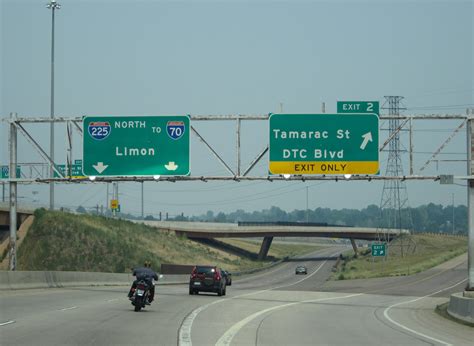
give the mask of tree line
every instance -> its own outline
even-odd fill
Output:
[[[279,221],[290,222],[301,222],[324,223],[331,225],[379,228],[396,228],[408,229],[414,232],[429,232],[455,234],[467,234],[468,226],[468,211],[466,205],[450,206],[444,206],[430,203],[414,208],[404,208],[400,210],[384,209],[372,204],[362,209],[340,209],[320,208],[304,210],[295,210],[288,212],[275,206],[259,211],[248,212],[241,209],[229,213],[208,211],[204,214],[196,216],[187,216],[183,214],[172,217],[165,213],[166,217],[160,218],[153,215],[146,215],[145,220],[189,221],[235,223],[240,221],[253,222],[275,222]],[[94,209],[88,211],[80,206],[75,212],[102,215],[112,217],[111,210],[105,210],[102,214]],[[120,218],[131,219],[141,219],[138,216],[121,212],[116,215]]]
[[[460,205],[455,207],[438,205],[431,203],[414,208],[406,208],[399,210],[382,209],[375,205],[370,205],[363,209],[344,209],[338,210],[327,208],[319,208],[307,210],[295,210],[288,212],[275,206],[259,211],[247,212],[241,209],[229,213],[209,211],[205,214],[191,217],[181,216],[173,218],[173,220],[180,221],[225,222],[235,223],[240,221],[267,222],[285,221],[290,222],[318,222],[332,225],[366,227],[376,228],[381,227],[402,228],[417,232],[430,232],[456,234],[467,234],[468,224],[467,215],[468,211],[466,206]],[[388,224],[388,220],[394,217],[398,219],[398,223]]]

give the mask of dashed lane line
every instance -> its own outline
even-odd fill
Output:
[[[0,326],[3,326],[15,323],[17,322],[15,320],[11,320],[3,323],[0,323]]]
[[[58,311],[66,311],[75,309],[79,308],[76,306],[71,306],[73,307],[69,307],[57,310]]]

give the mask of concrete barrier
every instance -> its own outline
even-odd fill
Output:
[[[89,286],[126,285],[130,285],[135,278],[131,274],[109,273],[87,272],[46,271],[0,271],[0,290],[17,289],[46,288],[71,287]],[[178,284],[183,284],[188,283],[189,275],[165,275],[158,281],[157,285]]]
[[[456,293],[451,295],[450,300],[447,311],[449,315],[455,318],[469,323],[474,325],[474,298],[467,297],[462,294],[464,293]]]

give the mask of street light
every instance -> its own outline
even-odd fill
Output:
[[[61,5],[55,1],[57,0],[51,0],[49,4],[45,6],[52,11],[52,21],[51,44],[51,100],[50,109],[51,111],[50,116],[51,120],[50,127],[50,157],[52,164],[50,170],[50,178],[54,178],[54,171],[53,166],[55,161],[54,158],[54,101],[54,41],[55,25],[55,10],[59,10],[61,7]],[[50,209],[53,210],[54,208],[54,183],[50,181]]]

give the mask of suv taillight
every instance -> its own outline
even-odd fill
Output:
[[[221,276],[219,272],[216,270],[214,274],[214,280],[219,281],[221,280]]]
[[[193,279],[197,277],[197,271],[196,267],[194,267],[191,274],[191,279]]]

